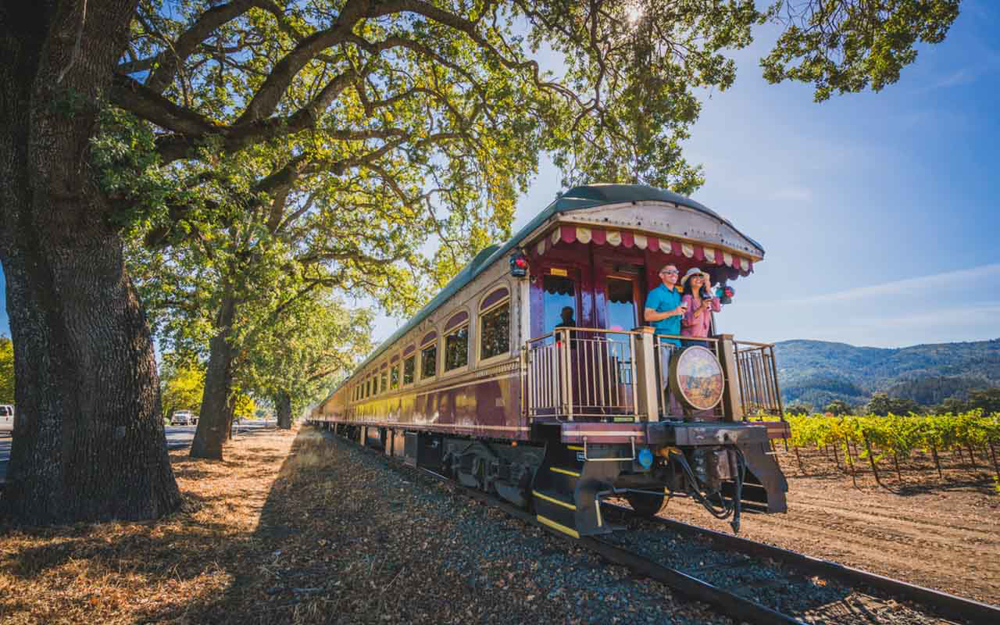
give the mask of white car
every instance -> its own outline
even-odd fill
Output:
[[[14,427],[14,415],[15,413],[13,405],[4,404],[0,404],[0,433],[9,433],[12,435]]]
[[[195,425],[198,419],[193,415],[191,411],[185,410],[178,410],[173,412],[170,423],[173,425]]]

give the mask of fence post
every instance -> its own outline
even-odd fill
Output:
[[[740,400],[739,376],[734,339],[732,334],[721,334],[716,336],[719,340],[719,354],[725,380],[725,388],[723,398],[724,420],[732,422],[742,420],[744,416]]]
[[[646,415],[648,422],[659,421],[659,382],[656,375],[654,342],[655,342],[654,327],[643,326],[634,330],[636,334],[632,335],[635,340],[635,347],[633,357],[636,369],[636,375],[634,389],[637,396],[637,413]]]

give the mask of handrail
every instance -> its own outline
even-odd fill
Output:
[[[526,412],[528,417],[553,417],[571,420],[580,417],[606,417],[613,416],[639,418],[637,389],[636,353],[636,338],[642,332],[565,326],[544,335],[529,339],[524,350]]]
[[[525,341],[525,349],[521,350],[523,409],[528,418],[551,418],[560,419],[630,417],[635,421],[642,419],[656,420],[659,413],[666,417],[679,417],[684,408],[671,399],[667,381],[671,356],[678,347],[669,340],[702,342],[721,360],[732,363],[724,366],[730,400],[726,400],[708,412],[697,413],[694,418],[723,419],[747,419],[759,414],[784,415],[773,344],[734,340],[728,335],[716,337],[694,337],[679,335],[653,335],[647,330],[610,330],[566,325]]]
[[[684,410],[677,400],[671,401],[670,396],[671,392],[668,378],[670,367],[670,362],[675,350],[683,349],[685,342],[694,341],[708,343],[708,348],[721,363],[722,359],[722,340],[715,337],[697,337],[678,335],[656,335],[656,341],[654,345],[657,362],[659,399],[660,409],[664,417],[680,417],[680,414],[672,414],[672,411]],[[724,418],[722,402],[708,411],[699,411],[700,418]],[[680,347],[662,339],[677,339],[682,341]]]
[[[734,341],[736,350],[737,368],[739,379],[740,400],[745,418],[754,415],[763,413],[783,417],[783,403],[781,397],[773,344],[744,341]]]

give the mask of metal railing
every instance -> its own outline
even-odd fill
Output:
[[[743,341],[735,341],[737,368],[739,383],[740,401],[745,419],[760,414],[783,416],[783,410],[773,345]]]
[[[710,337],[693,339],[689,336],[671,335],[657,335],[654,346],[657,363],[657,377],[659,392],[659,403],[661,415],[665,417],[679,417],[684,416],[684,409],[678,398],[671,402],[670,397],[671,391],[668,381],[671,359],[676,352],[691,344],[698,344],[709,349],[722,363],[721,343],[719,339]],[[698,415],[702,418],[709,417],[722,417],[724,410],[721,402],[709,411],[700,411]],[[679,340],[681,345],[676,345],[667,339]]]
[[[637,420],[640,416],[637,411],[636,378],[636,332],[567,327],[555,329],[552,333],[529,340],[524,351],[525,365],[525,386],[528,416],[532,418],[550,416],[572,420],[576,418],[627,416]]]
[[[783,415],[773,344],[736,341],[729,335],[694,339],[682,336],[657,336],[649,348],[650,334],[643,338],[641,331],[615,331],[575,327],[559,328],[548,334],[528,340],[522,353],[522,373],[524,408],[529,418],[550,417],[561,419],[627,417],[631,420],[690,417],[701,420],[752,418],[759,415]],[[668,381],[672,356],[694,340],[711,351],[722,364],[729,395],[711,410],[691,412],[677,397],[673,397]],[[682,345],[675,345],[667,339],[677,339]],[[647,388],[656,383],[657,389]]]

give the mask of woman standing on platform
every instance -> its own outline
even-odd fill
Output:
[[[682,280],[683,292],[682,303],[687,305],[687,309],[681,321],[681,335],[697,338],[704,338],[708,337],[713,312],[718,312],[722,309],[719,300],[712,295],[709,289],[710,280],[707,274],[695,267],[688,270]],[[693,340],[683,340],[684,346],[698,345],[711,349],[707,341]]]

